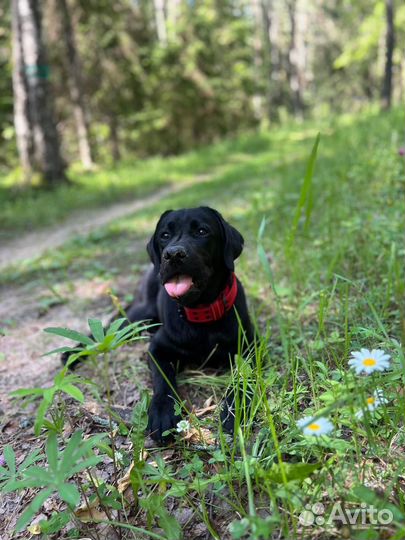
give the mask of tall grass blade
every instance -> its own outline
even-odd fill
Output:
[[[315,165],[320,138],[320,133],[318,133],[315,140],[310,156],[301,190],[289,236],[287,244],[287,252],[290,253],[293,247],[298,227],[303,211],[305,212],[305,218],[304,231],[308,228],[313,207],[313,195],[312,182]]]

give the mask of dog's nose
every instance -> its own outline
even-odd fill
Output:
[[[184,248],[180,246],[169,246],[164,250],[163,255],[163,257],[167,260],[180,260],[185,258],[187,254]]]

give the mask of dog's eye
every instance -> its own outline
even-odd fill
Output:
[[[197,232],[198,235],[201,236],[206,236],[208,234],[208,230],[206,228],[200,227]]]
[[[162,234],[161,232],[160,238],[163,240],[168,240],[170,238],[170,234],[167,232],[163,232]]]

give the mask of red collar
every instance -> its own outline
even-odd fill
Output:
[[[232,271],[231,278],[231,284],[228,284],[213,303],[206,305],[202,305],[196,308],[184,308],[186,319],[192,323],[208,323],[217,321],[223,318],[228,311],[233,307],[237,296],[238,290],[236,275]]]

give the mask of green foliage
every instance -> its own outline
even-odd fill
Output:
[[[39,398],[42,398],[37,410],[37,414],[34,425],[34,432],[38,436],[45,421],[45,417],[48,411],[51,407],[56,397],[63,393],[82,403],[85,400],[82,392],[77,385],[78,382],[85,382],[78,376],[68,372],[67,367],[58,373],[55,377],[52,386],[47,388],[29,388],[16,390],[10,394],[17,398],[24,398],[29,401]],[[63,427],[63,421],[58,430],[58,424],[55,420],[53,425],[48,423],[48,427],[52,427],[58,431]]]
[[[97,162],[105,166],[135,156],[176,154],[275,120],[282,120],[293,114],[300,117],[310,114],[329,115],[331,110],[345,111],[359,108],[379,98],[384,70],[385,1],[380,0],[357,0],[299,3],[242,2],[238,0],[206,1],[167,0],[162,15],[165,36],[159,36],[157,5],[145,0],[134,3],[118,0],[112,9],[108,3],[82,2],[75,0],[69,7],[81,72],[84,104],[88,102],[91,112],[91,141]],[[64,152],[70,164],[78,161],[77,132],[68,83],[69,73],[66,47],[62,36],[58,10],[51,4],[43,6],[43,18],[51,69],[51,83],[57,99],[57,117],[62,128]],[[0,158],[0,172],[12,171],[4,185],[17,184],[22,172],[16,167],[17,157],[13,119],[11,32],[10,8],[0,7],[0,16],[4,23],[0,32],[0,65],[4,75],[0,84],[0,136],[3,152]],[[395,31],[397,35],[393,71],[394,99],[400,94],[400,64],[403,58],[404,21],[405,11],[400,2],[395,2]],[[76,171],[74,166],[69,175],[75,180]],[[93,185],[100,178],[95,174]]]
[[[2,488],[3,493],[29,488],[41,488],[41,490],[20,516],[16,526],[17,531],[24,529],[52,493],[56,491],[61,499],[71,508],[75,507],[80,501],[80,495],[76,486],[68,481],[79,472],[87,468],[93,467],[104,458],[93,454],[93,449],[105,436],[99,435],[84,440],[82,431],[76,431],[71,437],[64,450],[58,449],[56,434],[51,432],[48,436],[46,446],[47,468],[31,464],[28,467],[26,461],[16,472],[12,463],[9,472],[14,475],[15,480],[9,480]],[[29,462],[37,461],[39,454],[29,455]]]
[[[379,1],[375,3],[373,12],[362,21],[359,28],[358,33],[353,39],[347,43],[341,55],[334,61],[334,67],[338,69],[346,67],[356,62],[361,62],[369,57],[374,56],[384,27],[384,14],[385,6],[383,1]]]
[[[57,348],[45,354],[47,355],[67,352],[72,353],[65,366],[69,367],[78,357],[85,356],[92,357],[111,352],[129,343],[145,339],[147,338],[140,333],[157,325],[147,324],[143,322],[137,322],[129,324],[126,318],[120,318],[113,321],[105,332],[101,321],[96,319],[89,319],[88,322],[93,337],[65,328],[45,328],[45,332],[63,337],[81,344],[81,346]],[[76,398],[72,393],[68,392]]]
[[[175,540],[180,540],[182,536],[181,528],[175,517],[170,515],[169,513],[162,504],[162,499],[160,495],[156,494],[150,494],[147,498],[140,499],[140,504],[147,512],[150,522],[157,518],[158,524],[164,531],[168,538]]]
[[[301,190],[300,197],[298,201],[291,229],[290,237],[286,248],[291,251],[293,247],[296,233],[303,210],[305,210],[305,214],[304,231],[308,227],[313,207],[313,194],[312,181],[320,137],[318,132],[308,163],[307,168]]]

